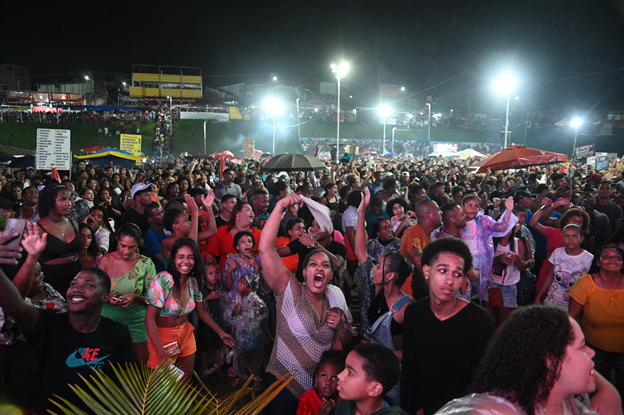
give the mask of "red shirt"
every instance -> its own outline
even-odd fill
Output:
[[[228,231],[228,225],[224,225],[219,227],[216,235],[209,239],[207,249],[207,253],[209,253],[216,257],[220,255],[219,269],[222,270],[229,254],[236,254],[237,252],[233,245],[234,238],[231,231]],[[257,254],[261,233],[261,231],[252,227],[250,230],[254,237],[255,243],[252,252]]]

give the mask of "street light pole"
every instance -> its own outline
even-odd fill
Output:
[[[378,107],[378,112],[383,118],[383,135],[382,148],[381,155],[383,156],[385,150],[386,132],[386,124],[387,116],[391,114],[392,112],[392,108],[387,105],[384,104]]]
[[[394,155],[394,146],[395,132],[397,129],[397,127],[393,127],[392,132],[392,138],[391,147],[391,151]]]
[[[340,86],[341,78],[341,74],[337,72],[337,137],[336,160],[336,164],[339,164],[340,154],[339,156],[340,130],[340,96],[341,90]]]
[[[507,98],[506,113],[504,146],[503,148],[507,148],[508,143],[509,127],[509,117],[510,99],[510,95],[511,91],[516,84],[517,83],[515,77],[510,73],[504,73],[496,82],[496,87],[500,90],[507,92]]]
[[[339,164],[340,156],[339,152],[340,136],[340,116],[341,106],[340,102],[341,94],[341,78],[345,77],[349,67],[344,61],[339,66],[335,64],[331,64],[332,72],[337,76],[337,136],[336,159],[336,163]]]
[[[507,91],[507,98],[506,115],[505,132],[504,147],[502,148],[507,148],[508,138],[509,117],[510,96],[510,87]]]
[[[386,116],[384,112],[383,123],[383,138],[382,145],[381,156],[383,157],[385,150],[386,132]]]
[[[273,147],[272,156],[276,155],[275,154],[275,147],[276,129],[276,114],[274,110],[273,115]]]
[[[273,116],[273,149],[272,154],[275,155],[276,130],[276,116],[278,112],[281,112],[282,108],[282,102],[274,98],[268,98],[265,104],[265,108],[272,112]]]
[[[582,123],[582,120],[578,118],[575,118],[572,122],[572,124],[575,128],[575,132],[573,145],[572,150],[572,158],[574,161],[574,153],[576,146],[578,131],[579,127]]]
[[[206,141],[206,126],[207,122],[205,120],[204,122],[203,128],[204,136],[204,154],[205,156],[207,152]]]
[[[300,117],[299,102],[300,98],[298,98],[296,99],[297,113],[297,120],[298,136],[299,141],[301,137],[300,130]]]
[[[430,142],[430,138],[431,124],[431,103],[427,103],[426,105],[427,105],[429,110],[428,121],[428,137],[427,137],[429,142]]]

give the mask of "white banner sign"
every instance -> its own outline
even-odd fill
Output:
[[[60,170],[71,170],[71,151],[70,147],[71,141],[71,130],[51,129],[37,129],[36,170],[50,170],[53,168]]]

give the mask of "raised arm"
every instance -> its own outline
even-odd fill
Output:
[[[208,239],[217,234],[217,229],[216,222],[212,208],[213,203],[215,198],[213,191],[209,189],[207,194],[204,198],[202,195],[202,203],[206,208],[207,213],[208,217],[208,225],[206,230],[198,233],[198,241],[203,241]]]
[[[34,332],[39,318],[39,313],[37,309],[27,304],[23,299],[15,285],[11,282],[0,268],[0,304],[5,314],[13,317],[20,330],[25,333],[30,333]],[[1,263],[13,265],[16,265],[19,252],[22,248],[18,247],[12,248],[5,245],[17,235],[3,235],[0,239],[0,253]]]
[[[199,211],[196,203],[195,202],[194,198],[187,193],[185,196],[185,200],[188,210],[191,215],[191,226],[188,235],[188,237],[196,241],[198,240],[198,219]]]
[[[546,236],[546,230],[544,226],[539,222],[543,214],[545,209],[548,211],[548,215],[553,212],[551,206],[552,200],[548,198],[544,198],[542,205],[535,213],[530,220],[529,225],[538,232],[544,236]]]
[[[40,237],[35,223],[27,223],[21,244],[28,254],[28,255],[24,263],[12,281],[20,293],[23,299],[31,288],[35,267],[40,255],[46,247],[47,233],[43,233]]]
[[[506,235],[509,231],[517,222],[517,217],[511,212],[514,206],[514,202],[513,197],[508,197],[505,202],[505,206],[506,210],[502,217],[496,222],[490,221],[489,229],[495,233],[502,233],[502,235],[498,234],[493,234],[494,237]]]
[[[263,265],[263,273],[266,283],[276,296],[282,296],[288,285],[290,277],[290,273],[285,267],[278,254],[275,249],[277,236],[282,216],[285,209],[294,204],[299,204],[304,202],[295,192],[278,202],[266,223],[263,229],[262,236],[258,245],[259,254]]]
[[[361,202],[358,208],[358,216],[356,224],[356,231],[354,252],[357,258],[359,264],[364,264],[368,260],[366,235],[367,235],[365,227],[365,216],[367,207],[370,201],[370,191],[368,187],[365,186]]]

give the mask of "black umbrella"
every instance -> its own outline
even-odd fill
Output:
[[[319,160],[309,155],[297,154],[282,154],[274,157],[265,164],[260,170],[264,172],[297,171],[305,171],[328,170],[328,168]]]
[[[9,167],[14,168],[19,168],[34,167],[35,165],[35,156],[31,155],[27,155],[22,157],[12,159],[11,164],[10,162]]]
[[[10,161],[14,159],[15,157],[9,154],[0,151],[0,163],[5,163]]]

